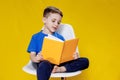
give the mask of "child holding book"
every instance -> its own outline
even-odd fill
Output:
[[[51,35],[56,37],[64,41],[65,41],[64,37],[59,34],[56,32],[55,32],[59,26],[61,22],[63,15],[61,11],[57,8],[52,6],[48,6],[50,7],[45,8],[43,15],[43,17],[44,29],[37,33],[32,36],[30,43],[28,47],[28,50],[27,50],[30,54],[30,58],[33,63],[36,63],[37,67],[37,79],[40,80],[49,80],[51,73],[62,72],[72,72],[85,69],[88,68],[89,64],[89,62],[87,58],[79,58],[78,53],[75,52],[73,56],[74,56],[74,60],[63,63],[59,65],[57,65],[53,64],[46,60],[43,59],[45,58],[41,55],[41,51],[43,42],[45,36],[48,36],[48,34],[52,34]]]

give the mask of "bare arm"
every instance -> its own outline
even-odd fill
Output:
[[[30,54],[30,58],[32,62],[34,62],[38,63],[43,60],[43,58],[41,54],[39,53],[38,52],[37,56],[35,52],[31,52]]]

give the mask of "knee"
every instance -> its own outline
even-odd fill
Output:
[[[86,65],[86,68],[90,67],[89,66],[89,59],[88,58],[84,58],[84,61]]]
[[[79,57],[79,61],[83,63],[84,67],[84,68],[88,68],[89,66],[89,59],[85,57],[81,57],[80,59]]]
[[[89,64],[89,59],[85,57],[81,58],[83,61]]]
[[[87,58],[85,58],[86,66],[87,69],[89,66],[89,59]]]
[[[48,68],[51,67],[51,63],[48,61],[45,60],[41,62],[38,64],[38,67],[43,67],[46,68],[44,67]]]

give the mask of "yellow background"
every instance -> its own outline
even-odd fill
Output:
[[[90,61],[90,65],[88,69],[84,70],[83,73],[77,76],[68,79],[71,80],[120,80],[120,4],[119,6],[120,2],[119,0],[1,0],[0,3],[0,65],[0,80],[36,80],[36,77],[32,75],[26,73],[22,71],[22,67],[28,62],[29,58],[29,56],[26,50],[32,34],[37,32],[40,31],[42,25],[43,25],[42,21],[42,17],[43,9],[47,6],[52,5],[58,7],[63,11],[64,15],[62,23],[68,23],[72,25],[75,31],[76,37],[80,37],[79,48],[80,52],[81,52],[80,56],[88,57]],[[59,78],[57,79],[53,78],[50,80],[59,80]]]

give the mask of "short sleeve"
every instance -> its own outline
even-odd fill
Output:
[[[36,49],[37,51],[36,46],[36,39],[33,35],[32,37],[28,47],[27,52],[30,52],[28,53],[33,52],[37,52]]]
[[[65,41],[64,37],[62,36],[60,36],[60,39],[64,41]]]

